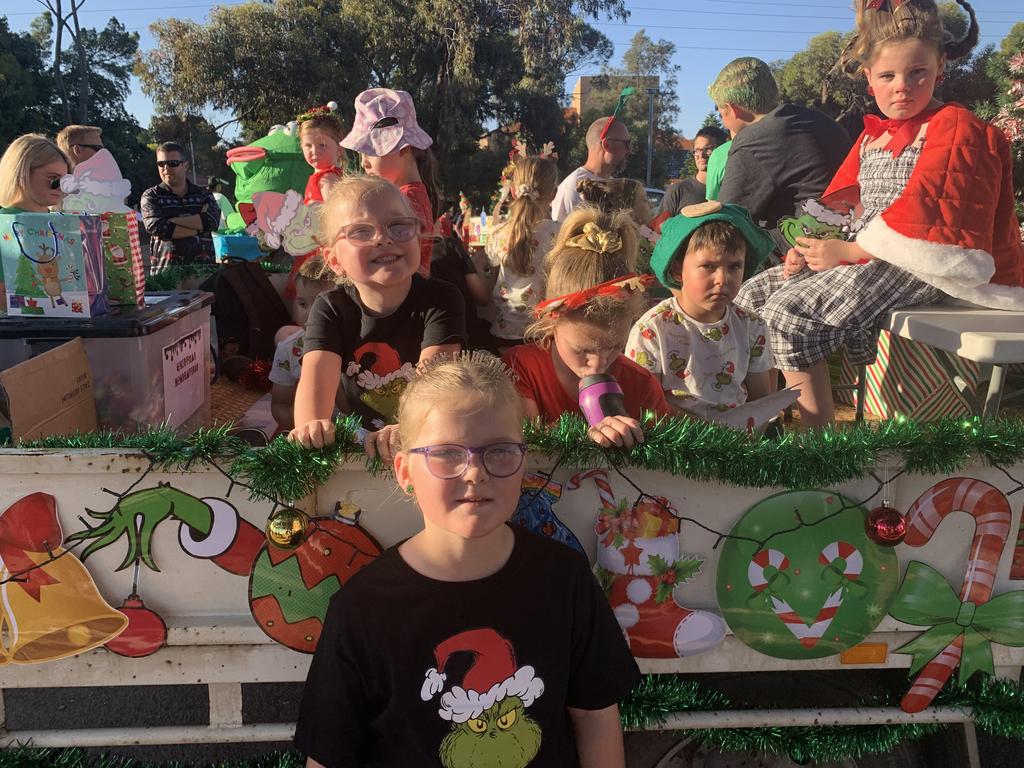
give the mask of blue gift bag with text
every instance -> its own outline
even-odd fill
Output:
[[[102,242],[102,224],[99,216],[51,213],[0,214],[0,261],[6,285],[7,313],[12,316],[81,318],[98,316],[107,312],[106,282]]]

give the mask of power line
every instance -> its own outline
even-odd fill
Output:
[[[79,15],[90,13],[105,13],[115,15],[120,13],[137,12],[160,12],[172,10],[203,8],[210,9],[218,5],[226,5],[230,6],[247,4],[250,0],[242,0],[242,2],[232,3],[225,0],[215,0],[209,3],[186,5],[166,5],[155,9],[151,6],[145,7],[129,7],[107,8],[102,9],[84,8],[78,11]],[[24,12],[4,13],[5,16],[37,16],[47,12],[45,8],[41,7],[39,12]]]

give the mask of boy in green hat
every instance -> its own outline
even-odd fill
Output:
[[[652,253],[651,268],[658,279],[674,295],[653,307],[633,325],[625,354],[660,378],[670,404],[699,418],[720,421],[723,413],[774,392],[773,357],[767,345],[767,332],[763,320],[733,305],[748,266],[761,264],[775,244],[768,234],[755,225],[745,207],[710,201],[687,207],[661,225],[661,236]]]

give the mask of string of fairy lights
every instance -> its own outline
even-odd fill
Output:
[[[864,507],[884,492],[888,496],[888,485],[907,472],[907,468],[901,468],[881,479],[874,471],[869,473],[877,484],[870,494],[859,500],[853,501],[840,494],[841,503],[838,508],[813,521],[804,520],[799,511],[795,509],[796,525],[776,530],[759,539],[721,531],[691,516],[680,514],[662,497],[647,492],[616,463],[609,463],[611,470],[635,491],[637,495],[631,506],[631,512],[646,501],[654,504],[680,521],[690,524],[717,537],[712,549],[717,549],[723,541],[731,539],[752,544],[759,550],[764,549],[773,538],[790,534],[804,527],[818,526],[850,510]],[[291,508],[291,504],[281,500],[264,488],[257,488],[232,475],[209,456],[192,456],[185,460],[183,469],[188,473],[193,462],[198,460],[211,467],[228,481],[225,499],[238,487],[249,491],[250,498],[261,497],[272,504],[268,519],[268,523],[279,509]],[[114,513],[123,499],[133,491],[164,462],[143,450],[143,455],[150,463],[124,491],[118,492],[105,487],[100,490],[118,499],[109,512],[97,512],[86,508],[86,513],[95,518],[106,518]],[[44,541],[49,559],[9,574],[0,584],[26,581],[26,575],[74,551],[89,539],[79,539],[55,554],[50,543]],[[524,494],[525,504],[520,501],[520,506],[529,509],[540,495],[550,486],[555,475],[565,462],[566,454],[562,451],[547,471],[535,473],[543,478],[543,483]],[[1003,494],[1008,497],[1024,490],[1024,481],[1019,480],[1004,466],[993,464],[1015,487]],[[339,538],[317,522],[322,519],[311,515],[309,522],[313,529],[333,538]],[[78,519],[89,532],[97,529],[79,514]],[[139,558],[135,558],[137,567]]]

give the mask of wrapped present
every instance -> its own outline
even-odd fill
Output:
[[[113,305],[135,305],[141,307],[144,303],[145,279],[138,226],[138,215],[132,210],[125,213],[101,213],[104,259],[108,288],[108,302]]]
[[[918,342],[912,341],[883,330],[879,335],[877,360],[866,368],[866,378],[864,412],[867,416],[883,419],[901,415],[918,420],[929,421],[945,416],[960,416],[974,413],[973,403],[978,383],[979,367],[976,363]],[[841,384],[853,385],[857,379],[857,370],[843,355],[840,377]],[[842,390],[835,393],[835,400],[850,405],[856,405],[856,390]]]
[[[98,216],[51,213],[0,214],[0,261],[6,280],[7,313],[15,316],[82,318],[105,314],[107,310],[107,295],[101,220]]]

